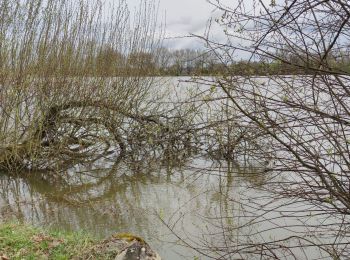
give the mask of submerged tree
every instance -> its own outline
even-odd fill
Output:
[[[101,1],[41,0],[14,1],[0,0],[0,168],[14,173],[24,169],[57,169],[80,161],[87,163],[110,154],[121,155],[139,146],[135,144],[161,147],[161,142],[169,133],[168,129],[176,124],[176,115],[169,113],[168,106],[162,106],[158,101],[162,98],[163,92],[153,86],[155,79],[145,76],[145,70],[130,70],[137,64],[151,70],[144,58],[149,54],[155,56],[161,40],[157,35],[161,34],[161,28],[156,19],[157,9],[153,1],[143,1],[133,20],[125,0],[120,0],[116,5],[108,6]],[[135,53],[146,54],[134,56]]]

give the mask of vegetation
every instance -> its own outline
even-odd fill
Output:
[[[93,76],[128,76],[133,75],[156,76],[219,76],[225,74],[244,76],[251,75],[259,76],[278,75],[309,75],[314,73],[318,68],[317,57],[303,57],[303,53],[293,53],[293,51],[285,51],[286,54],[281,55],[277,53],[273,54],[284,58],[285,63],[278,59],[273,59],[264,57],[254,61],[249,61],[245,58],[238,61],[234,59],[224,64],[211,52],[207,50],[199,50],[187,49],[173,50],[160,47],[155,54],[147,52],[135,53],[131,53],[128,58],[119,53],[114,51],[108,47],[104,47],[97,56],[96,71],[87,71],[86,73]],[[350,73],[350,64],[349,53],[340,51],[340,52],[327,55],[327,61],[338,74],[346,74]]]
[[[233,6],[226,6],[219,0],[211,2],[223,14],[216,22],[227,36],[227,43],[218,42],[214,39],[199,36],[205,43],[206,51],[183,50],[171,51],[162,48],[158,33],[163,28],[157,24],[155,4],[151,1],[143,1],[139,11],[132,20],[125,1],[119,1],[117,6],[107,9],[102,2],[63,0],[0,0],[0,169],[8,173],[41,172],[44,180],[56,184],[58,179],[62,189],[85,190],[94,185],[84,184],[86,180],[100,184],[108,181],[106,177],[89,173],[75,176],[77,165],[89,169],[106,165],[111,168],[106,175],[110,176],[123,159],[138,168],[147,167],[149,161],[172,162],[180,166],[194,154],[229,164],[249,161],[258,162],[267,176],[263,182],[252,186],[265,195],[259,198],[243,197],[228,197],[227,202],[242,210],[238,213],[246,221],[233,225],[237,217],[221,212],[207,224],[215,227],[216,232],[203,234],[203,245],[192,245],[183,238],[184,243],[202,254],[215,259],[251,258],[270,259],[309,257],[307,248],[312,248],[318,257],[339,259],[349,257],[350,169],[349,149],[350,119],[349,61],[350,5],[343,1],[272,1],[268,7],[263,0],[254,1],[253,7],[244,1],[239,1]],[[195,86],[182,93],[156,87],[163,84],[153,75],[198,75],[187,81]],[[44,243],[27,242],[38,254],[51,253],[52,244],[61,244],[60,239],[43,237]],[[27,241],[37,231],[18,226],[27,239],[15,232],[15,244],[5,244],[9,249]],[[276,238],[266,235],[273,230],[282,236]],[[249,57],[243,61],[235,60],[240,54]],[[265,229],[258,228],[262,223],[273,224]],[[12,225],[4,226],[3,232],[8,232]],[[201,75],[216,75],[210,78]]]
[[[14,223],[2,223],[0,226],[0,258],[3,259],[70,259],[74,258],[78,259],[81,254],[90,250],[96,242],[88,235],[81,233],[63,233],[59,231],[45,231],[28,225],[12,222]]]
[[[273,163],[269,171],[269,179],[263,187],[256,186],[265,196],[251,198],[229,197],[233,207],[243,209],[237,214],[244,219],[242,224],[231,225],[238,222],[237,216],[220,213],[216,219],[208,222],[215,227],[221,227],[220,232],[208,233],[203,239],[203,245],[193,245],[198,251],[217,259],[234,259],[238,258],[275,259],[325,258],[340,259],[349,257],[350,163],[349,159],[350,107],[350,100],[348,63],[350,22],[350,5],[344,1],[270,1],[270,5],[260,0],[251,2],[239,1],[229,6],[220,1],[211,1],[216,8],[222,11],[222,17],[216,21],[227,37],[225,44],[208,37],[200,37],[225,68],[223,76],[212,79],[202,78],[200,82],[218,87],[223,93],[218,96],[227,100],[227,109],[231,114],[229,122],[233,127],[226,134],[242,131],[252,134],[257,132],[270,146],[259,150],[259,156]],[[248,73],[237,73],[236,68],[231,66],[236,55],[245,55],[249,57],[245,67]],[[263,64],[269,68],[261,74]],[[232,154],[237,156],[237,150],[233,148]],[[256,75],[267,75],[263,79]],[[254,139],[264,147],[259,139]],[[270,74],[272,68],[276,73]],[[296,76],[292,74],[308,74]],[[266,228],[259,227],[266,224]]]
[[[138,241],[149,247],[142,238],[125,233],[115,234],[108,238],[100,241],[86,233],[78,232],[65,232],[53,230],[45,230],[31,226],[27,224],[12,222],[0,223],[0,257],[2,260],[11,259],[102,259],[114,259],[119,251],[118,244],[114,245],[114,241],[126,241],[119,244],[126,246],[128,242]]]
[[[0,76],[0,169],[13,173],[25,170],[63,170],[79,162],[90,163],[111,153],[122,155],[138,146],[141,140],[151,140],[143,133],[152,132],[159,141],[151,144],[163,149],[162,139],[171,138],[169,129],[175,127],[179,120],[178,112],[156,102],[161,99],[165,92],[153,88],[154,78],[145,78],[144,65],[148,56],[142,53],[151,53],[155,55],[160,40],[154,37],[157,27],[154,4],[149,1],[144,1],[132,22],[125,1],[120,1],[117,6],[108,9],[99,1],[48,0],[10,1],[4,0],[0,3]],[[110,77],[110,68],[123,70],[128,77]]]

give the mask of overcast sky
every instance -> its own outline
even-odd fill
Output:
[[[165,40],[165,45],[169,47],[178,49],[181,48],[198,48],[202,45],[198,40],[192,39],[176,38],[181,37],[189,36],[190,33],[202,35],[206,27],[208,19],[213,16],[218,16],[218,12],[205,0],[159,0],[159,17],[166,17],[166,34],[167,40]],[[140,0],[126,0],[131,8],[132,9],[139,4]],[[218,31],[213,33],[219,34]]]
[[[179,37],[189,35],[190,33],[202,35],[204,33],[208,20],[211,16],[215,15],[213,6],[212,6],[205,0],[160,0],[160,12],[166,12],[166,33],[168,37]],[[195,47],[198,43],[193,39],[191,40],[180,39],[176,40],[168,40],[169,45],[176,48]]]

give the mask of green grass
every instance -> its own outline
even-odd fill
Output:
[[[60,260],[67,259],[79,259],[85,253],[91,250],[96,242],[92,237],[87,234],[81,233],[71,233],[55,231],[49,231],[23,224],[12,222],[10,223],[6,223],[0,224],[0,259],[20,259],[56,259]]]

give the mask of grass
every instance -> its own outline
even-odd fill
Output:
[[[80,254],[90,251],[96,242],[90,235],[79,232],[73,233],[46,230],[19,223],[12,222],[10,223],[4,223],[0,224],[0,259],[61,259],[78,259],[84,256]]]

